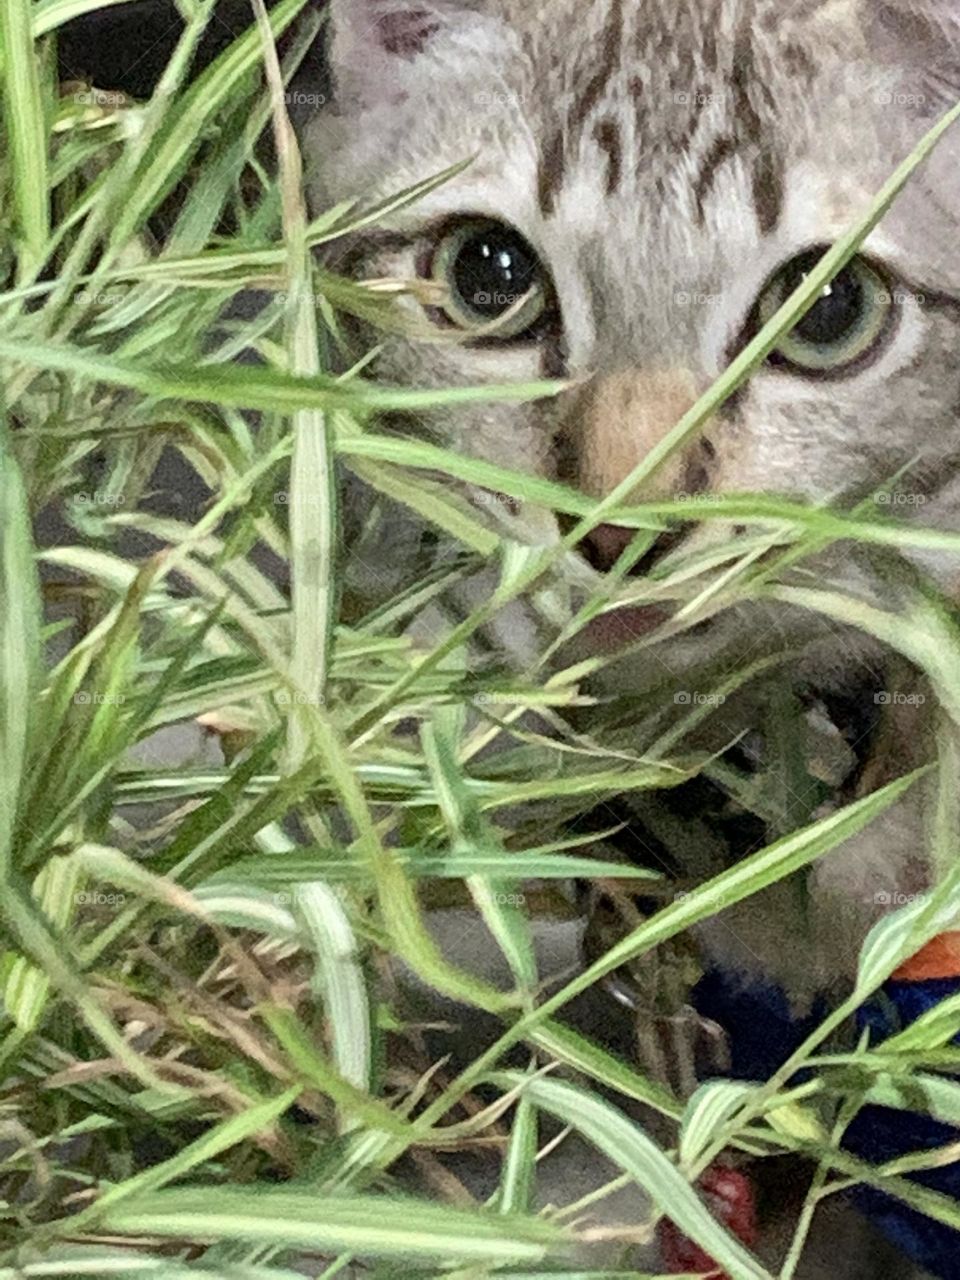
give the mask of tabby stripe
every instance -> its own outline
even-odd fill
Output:
[[[623,35],[623,0],[612,0],[605,29],[601,38],[602,55],[600,64],[586,86],[583,94],[571,111],[570,122],[573,131],[580,131],[603,95],[611,79],[620,66],[621,50]]]
[[[759,227],[764,234],[769,234],[777,225],[781,214],[784,197],[782,168],[778,160],[770,150],[764,149],[755,161],[751,175],[752,197]]]
[[[381,15],[375,24],[382,47],[389,54],[410,60],[423,53],[432,37],[442,28],[440,24],[427,10],[418,10],[411,12],[388,12]]]
[[[693,195],[698,223],[703,227],[705,220],[705,203],[721,167],[738,152],[735,138],[725,135],[716,138],[704,157],[693,186]]]
[[[567,124],[572,134],[581,132],[591,113],[601,100],[610,81],[620,65],[623,30],[623,0],[612,0],[605,27],[600,40],[602,54],[600,64],[586,85],[583,93],[570,109]],[[538,170],[538,200],[542,214],[547,217],[555,210],[557,197],[564,181],[566,168],[566,137],[564,128],[560,127],[552,134],[542,152]],[[619,180],[622,164],[619,140],[614,140],[606,129],[600,137],[595,130],[594,137],[608,155],[608,181]]]
[[[735,119],[745,141],[760,144],[763,134],[763,126],[762,121],[750,97],[749,84],[757,78],[750,33],[748,29],[741,29],[736,38],[734,49],[734,62],[731,79],[734,101],[734,113]]]
[[[593,134],[594,139],[607,159],[606,194],[611,196],[618,190],[622,176],[623,162],[622,140],[617,120],[612,117],[606,117],[597,122]]]
[[[563,184],[565,173],[565,137],[562,128],[558,128],[550,137],[540,157],[537,179],[539,208],[545,217],[553,213],[557,196]]]
[[[778,160],[772,152],[765,147],[763,122],[750,96],[749,87],[752,82],[769,95],[756,68],[749,26],[743,25],[737,36],[734,49],[734,63],[731,81],[734,98],[734,111],[739,133],[747,144],[753,143],[760,151],[754,162],[752,174],[752,195],[759,227],[767,234],[777,226],[781,215],[784,194],[782,171]]]
[[[799,43],[786,44],[780,55],[784,66],[791,76],[798,80],[810,82],[816,77],[816,67],[814,61],[806,49]]]

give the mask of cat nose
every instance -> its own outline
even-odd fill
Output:
[[[699,382],[688,368],[630,368],[596,375],[587,380],[570,403],[569,460],[577,485],[583,492],[600,499],[612,493],[658,447],[697,400]],[[652,477],[642,483],[632,496],[638,503],[699,492],[708,487],[713,469],[712,447],[704,436],[664,459]],[[581,553],[597,570],[610,570],[636,536],[636,531],[609,522],[595,527],[580,544]],[[674,528],[655,535],[630,570],[634,574],[645,573],[678,542],[684,530]]]
[[[638,534],[638,530],[607,523],[595,527],[580,544],[581,551],[587,561],[595,568],[603,572],[610,570]],[[682,529],[674,528],[657,534],[653,541],[631,568],[631,574],[642,574],[647,572],[670,550],[677,544],[682,536]]]
[[[614,490],[656,449],[697,400],[698,384],[693,374],[685,368],[647,369],[629,368],[593,376],[575,393],[577,398],[570,401],[571,425],[578,486],[586,493],[601,499]],[[666,497],[686,488],[687,448],[669,456],[635,494],[636,499]]]

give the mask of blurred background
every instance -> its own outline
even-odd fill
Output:
[[[102,89],[123,91],[135,99],[149,96],[168,61],[183,27],[176,5],[169,0],[134,0],[125,4],[117,4],[76,20],[62,29],[59,46],[60,80],[86,80]],[[192,71],[195,75],[252,22],[252,10],[249,0],[220,0],[199,48]],[[323,74],[318,46],[305,62],[301,75]],[[312,8],[323,9],[325,0],[312,0]],[[274,0],[266,0],[268,8]]]

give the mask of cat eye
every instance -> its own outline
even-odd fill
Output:
[[[863,257],[854,257],[824,289],[823,293],[802,319],[781,341],[771,357],[773,363],[786,364],[801,372],[827,374],[846,370],[874,351],[889,329],[893,316],[893,302],[888,281]],[[816,248],[799,255],[782,267],[761,296],[757,311],[758,328],[766,324],[822,258],[826,248]]]
[[[478,335],[504,341],[529,337],[548,310],[550,291],[548,275],[536,252],[517,230],[496,220],[476,218],[461,222],[443,236],[435,249],[429,272],[443,290],[442,310],[453,324],[467,333],[478,330]]]

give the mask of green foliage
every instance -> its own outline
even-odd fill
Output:
[[[748,495],[726,498],[698,515],[747,525],[745,538],[708,563],[674,563],[660,586],[686,627],[739,600],[780,599],[866,631],[927,674],[942,709],[932,861],[946,873],[932,899],[892,918],[867,941],[857,991],[774,1080],[755,1087],[717,1085],[687,1101],[561,1021],[566,1005],[615,974],[724,908],[809,865],[874,820],[917,781],[913,774],[826,816],[795,815],[769,846],[632,926],[583,971],[544,999],[533,942],[534,894],[579,877],[657,893],[655,873],[619,862],[601,835],[578,835],[575,822],[602,801],[628,793],[649,798],[722,765],[693,741],[705,711],[674,706],[657,688],[631,702],[629,744],[585,684],[604,660],[563,668],[560,643],[639,587],[591,575],[586,599],[570,605],[571,549],[600,520],[637,528],[637,545],[689,506],[630,503],[635,486],[692,436],[763,359],[851,255],[958,112],[946,117],[752,344],[647,460],[605,501],[382,430],[379,414],[557,394],[557,384],[422,391],[333,371],[341,313],[391,331],[406,322],[392,295],[321,270],[311,251],[388,213],[388,208],[337,208],[309,222],[282,90],[319,27],[303,0],[280,0],[191,84],[186,75],[212,5],[183,5],[184,32],[152,100],[141,104],[74,88],[62,99],[47,72],[58,26],[94,6],[83,0],[0,0],[6,139],[0,159],[0,363],[6,388],[0,430],[0,919],[3,927],[0,1126],[0,1276],[287,1277],[303,1252],[324,1259],[331,1277],[360,1257],[380,1275],[638,1276],[634,1269],[583,1270],[595,1237],[574,1205],[535,1212],[541,1115],[574,1127],[651,1195],[650,1218],[668,1212],[739,1280],[770,1274],[707,1211],[693,1183],[718,1150],[802,1151],[822,1162],[814,1196],[831,1194],[833,1177],[875,1183],[945,1221],[955,1212],[890,1170],[869,1170],[837,1152],[823,1117],[867,1099],[957,1118],[956,1086],[940,1077],[960,1015],[946,1006],[879,1050],[815,1057],[824,1042],[915,948],[951,921],[957,899],[954,806],[960,648],[951,611],[918,587],[909,617],[787,582],[778,570],[839,539],[885,549],[960,550],[960,535]],[[378,495],[368,520],[400,503],[458,548],[437,570],[373,608],[349,606],[338,542],[336,467]],[[515,1115],[493,1203],[481,1208],[399,1196],[390,1170],[410,1150],[430,1162],[458,1144],[486,1139],[506,1113]],[[436,1074],[386,972],[391,957],[434,992],[502,1022],[499,1036],[453,1080]],[[458,967],[434,942],[426,905],[449,886],[486,925],[512,976],[504,988]],[[467,647],[498,612],[523,598],[550,632],[541,660],[521,671],[472,663]],[[511,496],[542,521],[572,515],[576,525],[545,551],[466,500],[469,484]],[[157,514],[147,498],[164,449],[210,490],[193,523]],[[163,763],[156,731],[199,719],[218,731],[223,763]],[[451,591],[488,563],[500,566],[499,589],[466,617],[449,612]],[[626,1109],[639,1100],[678,1126],[679,1153],[658,1146]],[[777,669],[775,661],[705,674],[703,687],[731,691]],[[447,621],[433,649],[412,638],[407,624],[429,605]],[[56,510],[69,533],[37,549],[31,530]],[[528,1073],[504,1071],[506,1051],[521,1044],[533,1055]],[[265,139],[272,127],[279,179],[267,175]],[[814,1073],[799,1100],[791,1076],[804,1063]],[[236,303],[255,289],[264,302],[254,316]],[[762,816],[777,806],[761,793],[750,800]],[[443,173],[389,203],[413,201]],[[269,34],[289,34],[278,62]]]

